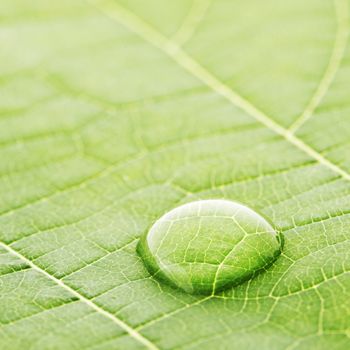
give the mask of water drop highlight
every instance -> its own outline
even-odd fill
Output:
[[[170,211],[161,217],[140,240],[137,249],[150,273],[161,280],[189,293],[210,295],[229,287],[237,285],[253,277],[260,271],[268,267],[280,254],[282,246],[281,237],[267,220],[251,209],[241,204],[228,200],[215,199],[196,201],[182,205]]]

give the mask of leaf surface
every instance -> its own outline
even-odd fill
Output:
[[[166,2],[158,0],[140,1],[136,0],[44,1],[3,0],[0,5],[1,26],[0,169],[0,337],[1,349],[250,349],[348,349],[350,345],[350,242],[350,103],[348,95],[350,74],[349,23],[349,0],[244,1],[204,0]],[[137,239],[163,214],[183,203],[207,198],[224,198],[244,203],[268,217],[285,236],[284,251],[272,267],[252,280],[213,296],[190,295],[158,282],[148,273],[136,252]]]

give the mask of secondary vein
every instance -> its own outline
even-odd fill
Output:
[[[280,125],[252,104],[247,100],[218,79],[191,57],[179,46],[164,36],[143,20],[131,12],[114,2],[113,3],[107,2],[103,4],[95,0],[86,0],[108,17],[117,21],[133,32],[137,34],[145,40],[162,51],[174,60],[178,65],[182,67],[218,94],[222,96],[239,108],[263,124],[269,129],[281,136],[289,142],[308,155],[333,171],[339,174],[345,179],[350,181],[350,174],[340,167],[333,163],[288,130]]]
[[[345,50],[348,38],[348,10],[347,1],[341,0],[335,0],[335,8],[337,20],[337,30],[335,40],[329,62],[326,69],[314,94],[310,100],[302,114],[297,119],[288,129],[291,133],[295,134],[312,116],[326,94],[330,86],[334,79],[344,55]]]
[[[3,242],[0,242],[0,247],[27,263],[30,267],[44,275],[58,285],[66,290],[100,314],[108,318],[125,331],[133,338],[142,344],[148,349],[153,350],[158,350],[159,348],[148,339],[136,330],[120,319],[113,314],[107,311],[79,293],[75,290],[67,285],[61,280],[55,277],[37,265],[17,251]]]

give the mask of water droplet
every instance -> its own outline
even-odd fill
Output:
[[[271,225],[261,216],[251,209],[241,204],[227,200],[214,199],[196,201],[182,205],[170,211],[161,217],[140,240],[137,249],[149,271],[158,278],[189,293],[212,294],[231,286],[237,285],[253,277],[256,273],[270,265],[278,256],[281,251],[281,237]]]

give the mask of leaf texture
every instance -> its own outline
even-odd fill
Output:
[[[0,344],[1,349],[251,349],[348,349],[350,345],[350,151],[350,100],[349,0],[244,1],[210,0],[145,1],[133,0],[45,1],[3,0],[0,5],[1,30],[0,163]],[[283,253],[272,267],[252,280],[213,296],[190,295],[163,284],[150,276],[136,252],[137,241],[160,216],[177,206],[191,200],[220,198],[238,201],[258,210],[283,232],[285,243]]]

